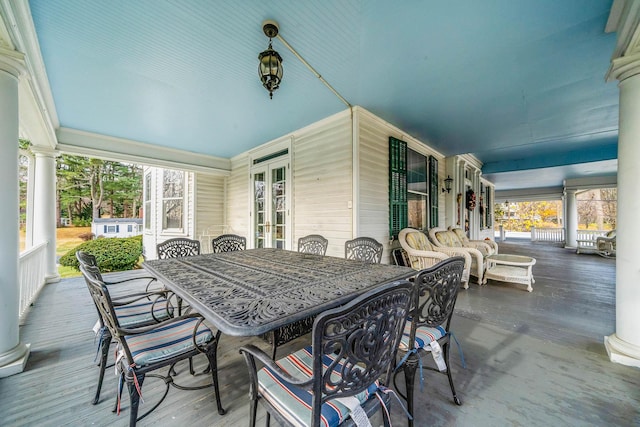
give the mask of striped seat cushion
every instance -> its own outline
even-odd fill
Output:
[[[143,366],[185,353],[194,349],[192,334],[198,319],[196,318],[190,318],[170,324],[143,334],[126,336],[124,337],[133,357],[135,365],[139,367]],[[197,330],[196,340],[198,344],[205,344],[213,339],[213,334],[211,330],[202,323],[201,323]]]
[[[152,301],[144,300],[134,303],[115,307],[115,312],[121,327],[126,328],[135,325],[142,325],[155,323],[156,319],[160,321],[165,320],[171,317],[167,310],[166,299],[160,297],[154,305]]]
[[[434,327],[421,326],[416,329],[416,333],[414,345],[414,348],[430,350],[430,343],[439,339],[446,334],[446,330],[442,326]],[[409,340],[411,329],[411,322],[407,320],[401,341],[399,345],[399,349],[405,352],[409,350]]]
[[[313,393],[290,384],[275,375],[271,369],[264,367],[258,373],[258,385],[259,393],[272,405],[290,422],[295,426],[305,427],[311,424]],[[313,361],[312,356],[312,348],[309,346],[276,362],[280,367],[296,379],[304,380],[311,378]],[[331,400],[322,405],[321,426],[332,427],[340,425],[349,415],[349,409],[341,403],[335,400]],[[366,390],[355,396],[362,404],[377,391],[378,385],[377,381]],[[332,355],[323,355],[323,362],[325,370],[335,359]],[[340,379],[340,364],[333,369],[332,379]]]

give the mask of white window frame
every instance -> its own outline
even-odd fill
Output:
[[[152,171],[147,171],[144,176],[144,180],[143,182],[144,186],[143,191],[143,219],[142,230],[148,233],[151,233],[153,228],[152,223],[153,225],[153,202],[154,198],[152,197],[153,177]]]
[[[161,180],[160,198],[161,220],[161,232],[169,234],[183,234],[185,229],[185,222],[187,219],[186,205],[187,185],[187,174],[184,170],[166,169],[162,169]],[[166,227],[167,219],[165,208],[165,201],[181,201],[182,210],[180,227],[174,227],[172,228]],[[182,173],[182,194],[177,196],[167,197],[164,196],[165,175],[168,173],[177,173]]]

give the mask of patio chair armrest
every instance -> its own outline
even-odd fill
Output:
[[[155,295],[156,299],[162,297],[169,298],[169,291],[165,290],[160,291],[140,292],[133,293],[111,298],[114,306],[115,307],[132,304],[139,301],[143,299],[151,300]]]
[[[146,333],[155,329],[164,327],[180,321],[192,318],[198,318],[204,320],[203,316],[198,313],[189,314],[171,318],[151,325],[134,328],[118,328],[118,332],[122,335],[136,335]]]
[[[147,287],[152,282],[157,280],[157,278],[148,276],[144,276],[146,277],[136,277],[124,279],[116,281],[104,281],[105,285],[109,286],[116,285],[120,284],[137,280],[144,281],[148,280]]]
[[[492,248],[489,244],[482,242],[484,241],[470,240],[465,246],[465,247],[472,248],[479,250],[482,254],[483,256],[487,256],[493,254],[494,252]]]
[[[255,362],[256,359],[262,363],[266,367],[272,370],[278,376],[287,382],[302,388],[304,388],[311,385],[312,380],[300,380],[295,378],[286,372],[262,350],[254,345],[250,344],[240,348],[239,351],[244,356],[250,371],[256,374],[256,385],[257,383],[257,366]]]

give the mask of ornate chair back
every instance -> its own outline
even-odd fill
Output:
[[[159,259],[176,258],[198,255],[200,254],[200,241],[186,238],[174,238],[165,241],[157,245],[157,254]]]
[[[304,421],[304,425],[316,427],[321,425],[321,418],[334,417],[335,406],[324,404],[337,398],[356,396],[366,413],[370,414],[381,406],[376,393],[378,379],[382,378],[388,385],[396,354],[413,298],[413,284],[405,280],[384,284],[343,306],[325,311],[316,318],[312,334],[312,347],[301,350],[277,362],[282,368],[275,371],[267,367],[256,373],[256,358],[264,362],[271,359],[254,345],[241,348],[248,365],[251,381],[252,409],[260,401],[268,412],[281,422],[294,410],[296,418]],[[287,380],[280,373],[292,364],[301,363],[308,368],[301,369],[309,379],[287,385]],[[273,405],[271,396],[258,399],[258,394],[284,391],[286,396],[302,394],[310,399],[302,405],[294,399],[286,399],[283,405]],[[276,383],[287,389],[276,389],[259,387],[263,380],[269,382],[273,377]],[[255,410],[251,409],[250,425],[255,426]]]
[[[380,263],[383,252],[383,245],[374,239],[367,237],[359,237],[345,242],[345,258],[349,259],[362,261],[370,263]]]
[[[405,377],[407,406],[410,414],[414,417],[414,380],[417,369],[423,369],[419,359],[427,354],[434,354],[432,345],[438,344],[442,350],[441,356],[433,356],[444,362],[444,369],[438,364],[439,369],[433,369],[447,374],[454,401],[457,405],[461,404],[455,390],[449,362],[450,330],[450,324],[465,268],[465,258],[456,256],[449,258],[430,268],[421,271],[414,280],[414,304],[399,349],[401,353],[406,354],[402,359]],[[409,425],[413,427],[413,422],[410,418]]]
[[[328,244],[328,240],[322,236],[317,234],[313,234],[302,237],[298,239],[298,252],[312,254],[321,255],[325,255],[327,250]]]
[[[236,251],[246,250],[246,239],[245,237],[233,234],[222,234],[212,240],[212,247],[213,253],[220,253]]]

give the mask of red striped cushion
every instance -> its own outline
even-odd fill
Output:
[[[126,336],[124,337],[129,347],[136,366],[142,366],[162,360],[190,351],[194,349],[192,334],[196,324],[199,319],[195,318],[191,318],[168,325],[143,334]],[[197,344],[205,344],[213,339],[213,334],[211,330],[201,322],[196,337]]]
[[[446,334],[446,330],[441,325],[435,328],[423,326],[416,328],[416,333],[414,345],[414,348],[418,349],[422,348],[423,349],[427,348],[432,341],[435,341],[442,337]],[[409,351],[409,340],[411,328],[411,323],[409,320],[405,325],[403,336],[399,345],[399,349],[403,351]]]
[[[311,408],[313,400],[313,395],[311,391],[302,390],[282,380],[270,369],[265,367],[258,372],[258,386],[260,394],[274,406],[292,425],[303,427],[311,424]],[[307,347],[276,362],[280,367],[292,376],[299,380],[309,379],[312,375],[312,367],[313,363],[311,347]],[[349,409],[338,401],[330,400],[322,406],[321,425],[325,427],[335,427],[342,423],[349,414]],[[355,396],[362,404],[378,389],[377,381],[369,387],[369,389]],[[332,355],[324,355],[323,359],[325,370],[336,359]],[[341,365],[336,365],[331,376],[336,379],[340,378]]]

